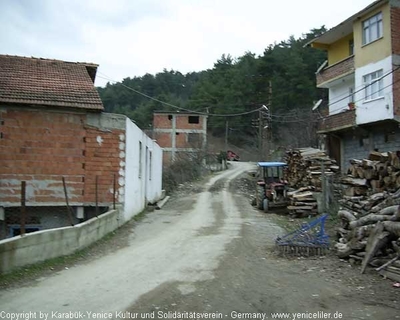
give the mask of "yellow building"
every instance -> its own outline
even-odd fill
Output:
[[[400,108],[400,0],[379,0],[372,3],[367,7],[344,21],[309,43],[312,47],[328,51],[328,60],[316,71],[317,87],[329,89],[329,114],[320,121],[319,132],[326,135],[329,153],[341,163],[344,170],[348,165],[348,160],[352,158],[365,158],[371,150],[382,151],[400,150],[400,132],[399,128]]]

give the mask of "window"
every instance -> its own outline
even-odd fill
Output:
[[[188,119],[188,123],[193,124],[198,124],[199,122],[199,116],[189,116]]]
[[[142,174],[142,142],[139,141],[139,168],[138,177],[141,178]]]
[[[382,37],[383,35],[383,27],[382,16],[382,12],[379,13],[364,21],[362,25],[363,25],[363,39],[362,44],[365,45],[374,41]]]
[[[382,76],[383,74],[383,70],[380,70],[375,72],[368,74],[363,77],[363,81],[365,86],[365,95],[364,100],[366,101],[379,98],[379,97],[383,97],[383,80]]]

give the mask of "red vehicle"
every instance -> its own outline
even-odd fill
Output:
[[[286,207],[288,204],[287,192],[288,188],[286,181],[284,181],[283,176],[283,168],[287,166],[287,164],[282,162],[259,162],[258,165],[259,168],[258,173],[258,178],[256,190],[256,202],[257,208],[266,212],[271,208],[278,208]]]
[[[227,153],[227,160],[230,161],[239,161],[240,159],[239,155],[238,155],[234,152],[230,150],[228,150]]]

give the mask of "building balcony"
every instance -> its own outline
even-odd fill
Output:
[[[344,130],[345,129],[350,128],[356,125],[356,115],[355,110],[347,110],[342,112],[322,118],[318,124],[318,133],[326,133]]]
[[[326,62],[320,67],[316,74],[317,80],[317,88],[328,88],[335,85],[338,80],[342,80],[344,78],[351,77],[354,73],[355,69],[354,64],[354,55],[340,61],[332,65],[325,67]]]

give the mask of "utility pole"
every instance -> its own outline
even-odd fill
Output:
[[[258,140],[259,148],[259,155],[260,161],[263,161],[263,139],[262,134],[263,126],[262,115],[262,111],[260,108],[259,112],[258,129],[258,136],[259,142]]]
[[[228,150],[228,139],[229,123],[227,119],[226,120],[225,135],[225,154]]]
[[[267,141],[267,153],[268,157],[269,157],[272,144],[272,107],[271,109],[272,101],[272,82],[273,81],[269,80],[269,87],[268,106],[268,122]]]

